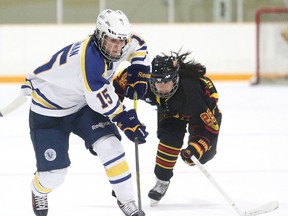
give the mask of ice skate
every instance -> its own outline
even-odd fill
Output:
[[[150,206],[153,207],[157,206],[159,202],[165,194],[169,186],[170,182],[171,181],[163,181],[158,179],[155,186],[149,191],[148,196],[150,199]]]
[[[32,204],[33,210],[36,216],[47,216],[48,214],[48,202],[47,195],[42,196],[38,196],[34,195],[33,191],[32,193]]]
[[[122,204],[118,199],[117,202],[117,203],[119,207],[126,216],[138,216],[139,214],[139,210],[134,201],[131,201],[126,204]],[[142,216],[145,216],[145,214],[142,210]]]

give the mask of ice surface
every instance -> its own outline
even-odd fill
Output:
[[[223,114],[221,132],[218,143],[218,153],[212,161],[208,162],[205,166],[214,178],[232,199],[244,212],[271,201],[279,201],[280,205],[278,209],[264,215],[271,216],[288,216],[288,113],[288,86],[251,86],[247,83],[237,82],[215,82],[220,97],[219,106]],[[155,184],[153,169],[158,141],[156,137],[156,108],[139,101],[138,108],[139,115],[150,134],[145,144],[139,146],[142,207],[148,216],[229,216],[238,215],[222,196],[196,167],[189,167],[179,158],[174,171],[169,190],[158,206],[153,208],[149,206],[148,192]],[[30,184],[35,168],[34,152],[29,137],[28,118],[29,102],[12,113],[0,119],[0,216],[32,216]],[[73,216],[122,215],[116,204],[116,200],[111,195],[111,188],[105,176],[104,170],[97,157],[92,156],[85,148],[81,139],[72,134],[70,149],[71,166],[64,184],[49,195],[49,216],[55,216],[66,215]],[[18,95],[20,84],[0,84],[0,108],[2,108]],[[123,145],[126,149],[127,159],[134,176],[136,198],[135,160],[134,145],[123,136]],[[132,101],[125,101],[128,108],[133,106]]]

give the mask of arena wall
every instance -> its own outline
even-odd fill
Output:
[[[255,59],[256,53],[255,24],[251,23],[243,24],[230,24],[221,24],[133,24],[133,30],[137,32],[148,44],[150,53],[152,57],[162,52],[177,51],[181,49],[183,52],[190,51],[194,60],[207,66],[207,75],[217,80],[248,80],[254,75],[256,66]],[[73,42],[83,39],[93,32],[94,28],[94,24],[74,25],[70,24],[62,25],[0,25],[0,82],[21,82],[26,74],[47,61],[56,51]]]

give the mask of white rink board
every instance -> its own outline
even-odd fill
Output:
[[[256,42],[255,23],[239,24],[201,24],[197,23],[189,24],[132,24],[133,30],[140,34],[140,36],[146,40],[152,58],[156,55],[162,52],[177,51],[182,48],[185,51],[192,51],[192,56],[197,61],[205,65],[210,73],[233,74],[237,73],[254,74],[256,67],[256,50]],[[70,24],[62,25],[0,25],[0,76],[24,75],[48,61],[53,54],[64,47],[74,42],[81,40],[91,34],[95,28],[94,23],[89,24],[75,25]]]

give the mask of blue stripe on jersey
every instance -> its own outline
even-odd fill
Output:
[[[146,57],[147,56],[143,57],[135,57],[131,59],[131,63],[135,62],[136,61],[144,61]]]
[[[86,47],[84,47],[84,53],[83,51],[84,58],[82,63],[85,66],[81,68],[85,71],[82,72],[85,74],[83,74],[88,90],[92,91],[96,91],[103,87],[104,84],[109,84],[109,81],[102,77],[102,76],[106,71],[106,64],[104,59],[99,50],[94,43],[94,41],[90,38],[88,42]]]
[[[35,89],[34,92],[36,92],[39,97],[40,97],[45,101],[56,108],[57,109],[64,109],[64,108],[58,105],[51,101],[42,93],[41,92],[39,89]]]
[[[136,51],[141,51],[139,50],[143,51],[146,51],[147,50],[147,46],[143,46],[141,47]]]
[[[118,99],[117,103],[114,108],[109,111],[110,112],[103,113],[103,115],[108,116],[109,116],[115,112],[119,107],[121,104],[120,100]]]
[[[123,153],[118,156],[109,161],[108,161],[102,165],[107,166],[112,163],[124,157],[125,155],[125,153]]]
[[[144,47],[140,47],[136,52],[132,54],[130,61],[132,63],[136,61],[144,61],[147,55],[147,46],[142,46]]]
[[[32,93],[31,92],[32,99],[33,97],[32,103],[43,108],[55,110],[56,109],[66,109],[68,108],[64,108],[51,101],[38,89],[36,89],[34,88],[32,83],[31,80],[30,80],[26,78],[25,82],[21,87],[21,89],[31,89]]]
[[[146,43],[145,42],[145,41],[136,35],[132,35],[131,39],[132,37],[132,39],[136,39],[138,42],[140,46],[141,46]]]
[[[125,181],[129,179],[130,177],[131,179],[131,173],[126,176],[122,178],[115,180],[110,180],[108,181],[112,184],[117,184]]]
[[[74,107],[74,106],[66,108],[60,108],[48,107],[44,105],[39,102],[37,102],[33,97],[32,99],[32,103],[35,105],[39,106],[39,107],[51,110],[62,110],[60,109],[64,110],[69,109]]]
[[[49,108],[39,103],[37,103],[33,98],[31,102],[35,105],[39,106],[39,107],[47,109],[51,109],[53,108]]]
[[[28,89],[32,90],[33,86],[32,85],[31,80],[30,80],[26,78],[25,79],[25,80],[21,87],[21,89]]]
[[[31,91],[31,86],[28,84],[23,84],[21,87],[21,89],[30,89]]]

